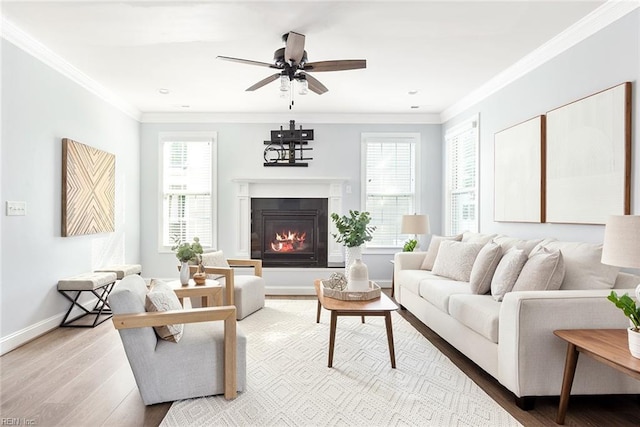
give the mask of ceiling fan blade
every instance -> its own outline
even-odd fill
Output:
[[[309,89],[315,93],[319,95],[320,95],[328,91],[328,89],[319,81],[310,75],[306,73],[299,73],[304,76],[307,80]]]
[[[301,34],[294,32],[289,32],[287,36],[286,42],[285,53],[285,61],[291,61],[296,64],[300,64],[304,54],[305,36]]]
[[[304,69],[305,71],[312,72],[339,71],[344,70],[361,69],[366,68],[366,60],[331,60],[327,61],[323,61],[313,62],[305,64]]]
[[[274,65],[269,63],[268,63],[256,61],[237,58],[222,56],[218,56],[215,58],[229,61],[236,62],[245,64],[254,65],[272,68],[279,68]]]
[[[270,76],[258,82],[245,90],[246,91],[253,91],[262,87],[271,82],[276,80],[280,77],[281,73],[277,73],[275,74]]]

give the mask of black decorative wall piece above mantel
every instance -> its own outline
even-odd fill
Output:
[[[282,126],[277,130],[272,130],[270,136],[271,140],[263,142],[267,146],[264,151],[264,166],[290,166],[307,167],[309,164],[302,161],[306,160],[313,160],[313,158],[304,156],[304,152],[314,150],[310,147],[307,147],[308,142],[314,140],[314,133],[313,129],[302,129],[302,126],[296,130],[294,120],[290,120],[288,130],[283,130]]]

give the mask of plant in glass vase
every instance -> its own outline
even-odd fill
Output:
[[[174,241],[176,244],[171,248],[175,253],[177,258],[182,264],[180,270],[180,283],[187,286],[190,274],[188,262],[192,261],[197,261],[200,265],[200,254],[204,253],[198,237],[194,237],[192,243],[184,242],[178,237],[174,237]]]

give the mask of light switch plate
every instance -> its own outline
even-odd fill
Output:
[[[6,216],[26,216],[26,201],[6,201]]]

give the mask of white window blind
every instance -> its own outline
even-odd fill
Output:
[[[370,212],[372,220],[371,225],[376,226],[372,241],[367,243],[367,248],[378,247],[401,247],[410,236],[400,234],[402,215],[416,212],[418,190],[417,145],[419,138],[419,134],[401,134],[397,135],[373,134],[363,134],[363,210]]]
[[[478,145],[478,118],[474,118],[446,132],[445,136],[447,177],[446,182],[446,234],[452,235],[467,231],[478,232]]]
[[[174,245],[176,239],[191,242],[194,237],[198,237],[202,245],[206,247],[212,247],[214,243],[213,238],[213,222],[214,204],[212,186],[214,173],[212,157],[214,140],[210,138],[182,138],[178,135],[164,140],[162,144],[162,221],[161,246],[166,248]]]

